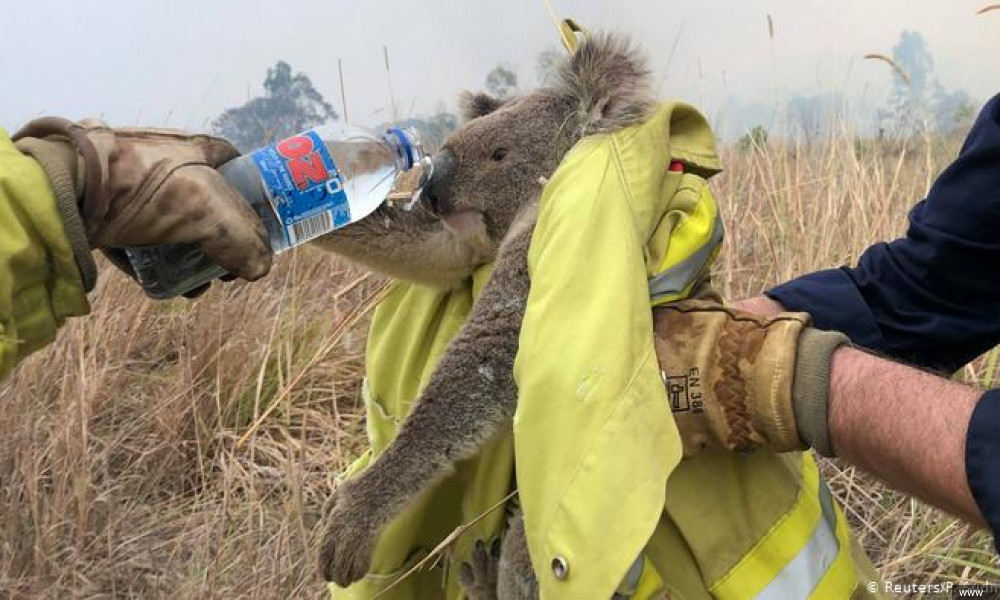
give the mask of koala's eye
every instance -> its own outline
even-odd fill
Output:
[[[496,148],[493,152],[491,156],[491,160],[496,161],[502,161],[506,156],[509,151],[505,148]]]

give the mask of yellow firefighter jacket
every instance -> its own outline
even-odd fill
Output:
[[[47,178],[35,161],[19,153],[11,142],[6,132],[0,129],[0,378],[5,377],[19,360],[53,340],[57,330],[67,317],[88,314],[89,308],[81,277],[65,234],[63,222]]]
[[[809,455],[706,453],[681,463],[681,446],[654,352],[651,305],[684,297],[706,269],[722,241],[718,212],[705,180],[720,170],[712,134],[703,117],[689,105],[665,103],[648,122],[615,133],[585,138],[568,153],[544,190],[529,256],[532,283],[515,369],[520,398],[511,436],[496,441],[421,499],[386,529],[375,552],[372,575],[345,590],[330,588],[334,598],[370,598],[384,590],[458,526],[474,519],[509,494],[516,459],[516,479],[542,598],[654,598],[665,592],[676,598],[846,598],[863,593],[870,578],[866,557],[853,550],[849,529]],[[461,326],[489,273],[485,267],[460,288],[447,291],[399,283],[377,309],[369,337],[365,391],[371,449],[346,474],[362,470],[392,439],[448,342]],[[477,539],[491,540],[502,534],[504,511],[495,509],[456,541],[449,557],[411,576],[381,597],[399,599],[460,598],[456,569]],[[684,173],[669,167],[682,162]]]

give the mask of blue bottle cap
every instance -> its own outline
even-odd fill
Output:
[[[414,146],[411,140],[411,135],[397,127],[393,127],[389,129],[389,133],[393,134],[400,142],[403,148],[406,160],[406,170],[411,169],[420,159],[419,152]]]

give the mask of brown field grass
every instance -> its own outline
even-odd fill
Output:
[[[307,249],[282,257],[273,276],[255,285],[218,285],[199,301],[149,302],[122,277],[106,268],[93,299],[94,315],[68,323],[54,346],[24,362],[0,391],[0,598],[111,597],[323,597],[324,589],[314,576],[311,531],[334,478],[366,445],[358,391],[362,370],[368,300],[381,283],[329,256]],[[715,274],[729,298],[748,297],[773,284],[811,270],[848,263],[869,243],[901,234],[907,211],[957,148],[957,140],[929,139],[903,145],[860,142],[839,133],[812,147],[778,145],[749,151],[725,150],[728,171],[714,182],[728,224],[725,252]],[[853,469],[829,461],[824,467],[832,486],[845,505],[860,540],[885,577],[896,582],[1000,581],[1000,572],[988,538],[915,501],[889,491]],[[273,409],[244,446],[236,443],[258,416]],[[962,374],[973,381],[991,377],[981,361]]]

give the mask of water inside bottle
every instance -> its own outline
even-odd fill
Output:
[[[413,133],[392,129],[383,134],[344,124],[331,124],[297,135],[234,160],[221,167],[220,171],[254,209],[267,229],[272,250],[277,254],[364,218],[385,201],[394,187],[398,174],[427,161]],[[139,280],[147,294],[155,298],[168,298],[192,290],[226,273],[193,246],[176,244],[126,249]]]

